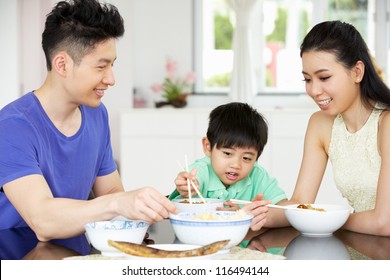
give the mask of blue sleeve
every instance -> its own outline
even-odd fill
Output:
[[[105,149],[101,166],[99,171],[98,172],[97,176],[104,176],[110,174],[116,170],[117,168],[113,155],[111,142],[110,139],[110,133],[108,133],[107,142]]]
[[[9,182],[24,176],[34,174],[42,174],[42,173],[37,160],[37,154],[35,148],[36,137],[30,124],[23,120],[18,118],[12,118],[0,122],[0,149],[1,153],[0,160],[0,187]]]
[[[106,140],[106,144],[101,164],[100,168],[98,171],[97,176],[104,176],[110,174],[116,170],[117,168],[113,155],[112,148],[110,130],[109,123],[109,119],[107,110],[103,103],[100,105],[102,109],[102,116],[104,124],[106,128],[105,134]]]

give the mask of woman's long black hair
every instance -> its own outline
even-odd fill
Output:
[[[363,104],[369,108],[373,108],[374,104],[370,104],[370,101],[380,102],[388,107],[390,106],[390,90],[378,73],[372,57],[366,44],[360,33],[356,29],[352,24],[339,21],[325,21],[314,26],[306,36],[301,45],[300,56],[305,52],[312,51],[323,51],[333,53],[338,61],[344,65],[348,69],[352,69],[358,61],[362,61],[365,66],[365,72],[362,81],[360,82],[361,92],[361,97]]]

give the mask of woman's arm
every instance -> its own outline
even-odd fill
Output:
[[[304,146],[303,157],[298,177],[294,191],[290,201],[292,203],[314,203],[328,162],[328,157],[327,153],[331,136],[331,131],[334,118],[328,116],[320,112],[315,112],[309,120],[304,142]]]

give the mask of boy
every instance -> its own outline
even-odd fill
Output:
[[[275,204],[287,199],[283,190],[279,188],[277,180],[271,177],[264,168],[259,165],[257,161],[267,143],[268,135],[268,127],[263,117],[248,104],[234,102],[219,106],[210,112],[207,134],[202,140],[203,150],[206,157],[195,161],[190,167],[191,172],[180,172],[175,180],[176,190],[169,196],[170,200],[180,197],[188,197],[187,178],[193,180],[204,197],[211,198],[217,198],[226,200],[225,205],[233,211],[240,208],[228,200],[232,199],[257,201],[242,208],[253,213],[255,217],[252,229],[259,229],[265,222],[265,215],[268,210],[264,205],[271,203]],[[192,195],[197,195],[192,189]]]

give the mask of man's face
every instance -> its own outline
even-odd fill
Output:
[[[109,86],[113,86],[115,84],[115,80],[113,72],[113,64],[116,58],[116,46],[114,38],[108,40],[96,45],[92,51],[83,57],[79,65],[76,65],[71,59],[68,66],[71,70],[67,76],[64,86],[71,102],[73,102],[79,105],[81,104],[92,107],[99,107],[101,100]]]

